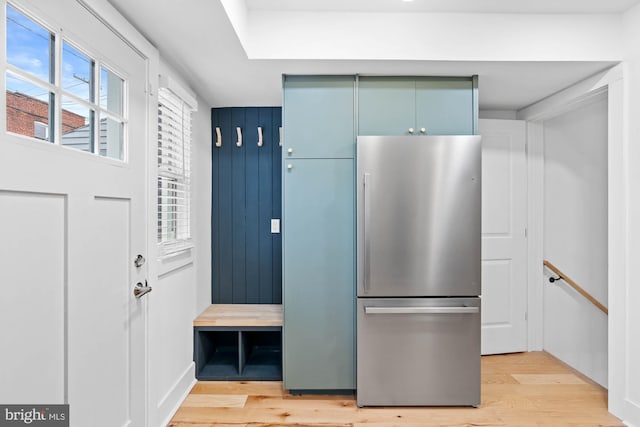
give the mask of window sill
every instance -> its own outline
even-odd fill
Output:
[[[158,257],[158,276],[161,277],[189,265],[193,264],[193,247],[189,247]]]

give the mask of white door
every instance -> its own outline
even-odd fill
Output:
[[[527,194],[525,145],[526,137],[525,121],[512,120],[494,120],[484,119],[479,121],[479,132],[482,136],[482,333],[481,340],[482,354],[492,354],[527,351],[527,329],[526,230]]]
[[[86,153],[87,144],[71,148],[8,133],[4,104],[0,121],[0,281],[3,287],[0,302],[0,335],[4,341],[0,355],[0,402],[8,404],[70,404],[71,426],[137,427],[146,425],[146,324],[148,296],[138,299],[133,294],[135,283],[145,283],[147,267],[133,265],[137,254],[146,255],[146,198],[147,78],[147,60],[137,53],[75,0],[48,2],[22,0],[17,6],[46,25],[55,37],[55,50],[64,57],[66,52],[76,58],[86,55],[95,60],[96,75],[102,74],[97,104],[114,111],[123,105],[120,122],[97,108],[96,154]],[[63,121],[79,103],[58,89],[41,85],[52,92],[64,110],[57,110],[56,118]],[[69,64],[56,61],[56,73],[71,73],[79,86],[87,79]],[[81,126],[64,137],[87,138],[88,131]],[[116,90],[120,77],[124,82],[122,91]],[[22,35],[37,34],[32,28]],[[119,157],[122,152],[124,161],[107,158]],[[3,65],[6,57],[0,52]]]

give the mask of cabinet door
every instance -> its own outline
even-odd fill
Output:
[[[424,128],[427,135],[469,135],[474,134],[474,106],[472,82],[471,78],[431,78],[416,80],[416,132],[420,132]]]
[[[354,278],[354,165],[352,159],[292,159],[284,162],[284,177],[283,268],[284,272],[283,289],[284,318],[283,337],[283,378],[285,389],[300,390],[355,389],[354,351],[354,307],[355,301]]]
[[[284,132],[284,157],[291,158],[353,158],[355,149],[355,122],[354,118],[355,76],[286,76],[284,82],[283,122]]]
[[[415,82],[414,78],[392,77],[361,77],[358,86],[358,117],[359,135],[410,135],[409,128],[415,128]]]

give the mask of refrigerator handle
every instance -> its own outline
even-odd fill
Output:
[[[479,312],[479,307],[467,307],[463,306],[457,307],[422,307],[418,306],[410,307],[377,307],[365,306],[364,309],[366,314],[473,314]]]
[[[368,289],[370,268],[369,267],[369,232],[367,218],[369,211],[368,187],[370,186],[370,173],[364,173],[363,180],[363,213],[362,217],[363,227],[363,291],[366,295]]]

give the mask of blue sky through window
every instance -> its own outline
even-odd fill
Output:
[[[51,50],[53,35],[46,29],[26,16],[10,5],[7,5],[6,46],[7,62],[42,81],[54,83],[51,77],[51,70],[55,67],[52,59]],[[93,62],[89,57],[65,41],[63,41],[61,86],[66,91],[87,101],[93,101],[91,90],[92,86]],[[37,98],[48,94],[47,90],[18,78],[7,76],[7,90],[16,91]]]
[[[51,33],[7,4],[6,42],[7,62],[46,82],[50,82],[51,59]],[[34,97],[39,97],[41,93],[33,93],[34,85],[21,85],[17,82],[12,82],[19,87],[6,87],[10,90],[18,91]],[[45,89],[39,92],[47,93]],[[38,92],[37,87],[34,89]]]

